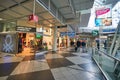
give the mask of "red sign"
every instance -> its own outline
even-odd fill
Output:
[[[38,22],[38,16],[37,16],[33,14],[29,16],[29,21]]]
[[[97,10],[96,12],[96,16],[100,15],[105,14],[110,11],[110,8],[106,8],[106,9]]]

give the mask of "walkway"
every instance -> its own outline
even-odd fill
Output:
[[[91,58],[90,53],[76,53],[72,51],[63,49],[63,50],[56,52],[50,52],[50,51],[45,54],[43,53],[36,53],[35,55],[31,55],[23,57],[9,56],[5,56],[1,58],[0,59],[0,80],[105,80],[102,74],[99,69]]]

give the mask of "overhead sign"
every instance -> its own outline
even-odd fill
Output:
[[[99,33],[99,31],[97,30],[93,30],[92,33],[93,36],[97,36]]]
[[[103,28],[102,33],[115,33],[116,29],[104,29]]]
[[[29,21],[38,22],[38,16],[33,14],[29,15]]]
[[[69,32],[67,33],[69,37],[74,37],[75,36],[75,32]]]
[[[21,26],[17,26],[16,29],[16,31],[27,32],[36,32],[36,28],[28,27]]]
[[[65,36],[74,37],[75,36],[75,32],[60,32],[60,36]]]

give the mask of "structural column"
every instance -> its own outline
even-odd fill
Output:
[[[53,30],[53,42],[52,51],[57,51],[57,27],[54,27]]]

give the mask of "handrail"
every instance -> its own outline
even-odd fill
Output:
[[[111,56],[106,53],[102,51],[97,49],[98,48],[94,48],[97,50],[103,53],[97,53],[99,54],[103,54],[113,59],[118,61],[119,63],[120,61],[120,60],[115,57]]]
[[[104,52],[99,50],[99,51],[103,53],[107,56],[116,60],[120,62],[120,60],[115,57],[111,56]]]

